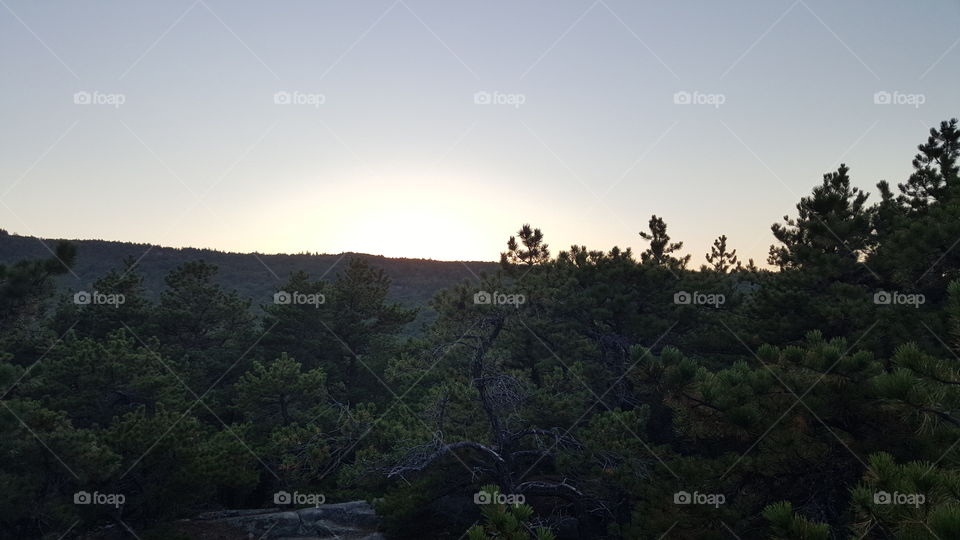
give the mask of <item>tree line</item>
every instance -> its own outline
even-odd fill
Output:
[[[439,292],[428,305],[438,317],[412,338],[406,331],[418,312],[388,301],[390,281],[384,272],[357,258],[330,280],[295,272],[278,288],[275,302],[258,307],[216,282],[217,266],[199,260],[170,271],[158,297],[148,295],[134,260],[104,275],[93,285],[98,296],[58,295],[53,282],[76,260],[75,246],[61,242],[50,256],[0,267],[0,486],[0,538],[57,537],[115,526],[148,538],[175,538],[169,523],[206,510],[273,506],[276,492],[322,494],[327,502],[362,498],[373,501],[390,537],[549,538],[960,538],[960,357],[960,177],[960,133],[956,119],[933,128],[913,160],[913,173],[895,188],[882,180],[875,202],[853,184],[846,164],[827,174],[796,206],[796,213],[773,225],[768,269],[743,261],[720,234],[697,269],[660,216],[652,216],[640,236],[648,246],[637,256],[629,249],[594,250],[578,245],[553,255],[542,230],[525,224],[507,243],[498,269]]]

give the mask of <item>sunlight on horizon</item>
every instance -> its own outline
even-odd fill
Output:
[[[717,4],[656,8],[631,2],[557,3],[544,12],[534,4],[510,5],[511,18],[488,6],[433,2],[328,4],[234,5],[227,2],[79,5],[14,0],[0,15],[0,50],[5,84],[0,87],[0,111],[11,129],[0,145],[0,226],[21,234],[263,253],[352,252],[438,259],[496,260],[510,235],[526,222],[542,229],[554,255],[574,244],[598,250],[648,247],[637,234],[656,213],[697,267],[719,233],[727,235],[740,256],[762,265],[773,239],[769,226],[795,211],[796,202],[842,161],[851,166],[853,184],[878,198],[877,181],[904,182],[911,172],[911,157],[931,125],[957,114],[955,21],[960,9],[954,1],[935,21],[908,5],[887,5],[875,12],[880,26],[859,25],[866,3],[768,2],[742,12]]]
[[[404,258],[419,258],[449,261],[496,261],[509,234],[519,226],[506,216],[481,207],[473,194],[438,175],[397,174],[388,176],[360,175],[350,181],[338,181],[320,185],[297,197],[275,199],[263,207],[264,213],[287,218],[284,224],[265,230],[255,241],[269,252],[294,253],[306,251],[328,253],[353,252]]]

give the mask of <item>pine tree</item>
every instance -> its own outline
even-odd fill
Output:
[[[548,244],[544,243],[544,236],[540,228],[533,228],[528,224],[524,224],[517,233],[520,239],[519,245],[516,236],[509,236],[507,252],[501,252],[501,265],[506,271],[517,267],[528,268],[543,264],[550,260],[550,253]]]
[[[727,251],[727,237],[722,235],[715,240],[710,252],[705,255],[707,262],[712,266],[712,270],[719,273],[726,273],[733,270],[739,270],[741,266],[736,255],[736,250]]]
[[[902,204],[914,210],[920,210],[935,202],[946,202],[947,198],[958,196],[958,158],[960,158],[960,131],[956,118],[941,122],[939,130],[931,127],[927,143],[918,146],[919,153],[915,157],[913,161],[914,172],[906,183],[899,184],[899,188],[902,193],[898,199]]]
[[[670,237],[667,233],[667,226],[662,218],[653,215],[648,224],[649,232],[639,232],[642,238],[650,242],[649,247],[641,253],[641,261],[663,267],[672,270],[681,270],[685,268],[691,257],[690,255],[680,257],[673,255],[683,248],[683,242],[670,242]]]
[[[23,391],[29,396],[44,400],[45,405],[56,410],[66,411],[71,420],[79,427],[108,426],[113,418],[143,407],[152,412],[160,405],[184,410],[194,399],[169,370],[170,360],[158,357],[157,353],[145,348],[122,327],[102,339],[78,338],[72,331],[60,341],[34,370],[34,376],[23,381]]]
[[[129,258],[124,261],[123,269],[115,269],[95,281],[91,290],[85,291],[91,294],[95,292],[103,297],[110,297],[111,303],[93,303],[78,305],[71,294],[62,299],[52,320],[52,325],[59,336],[71,328],[80,336],[102,339],[118,329],[127,327],[133,330],[138,336],[145,335],[149,331],[146,327],[155,307],[148,299],[143,277],[136,267],[136,260]]]
[[[960,534],[960,500],[956,489],[960,482],[960,473],[954,468],[945,468],[937,462],[913,461],[900,464],[890,453],[882,452],[869,455],[869,467],[861,483],[852,490],[852,504],[856,520],[852,528],[855,535],[862,537],[874,531],[897,538],[919,538],[930,539],[957,538]]]
[[[284,426],[302,417],[326,399],[325,374],[321,369],[315,369],[302,373],[300,364],[283,353],[280,357],[268,364],[255,361],[251,370],[241,377],[236,384],[238,404],[247,417],[258,422],[272,424],[277,418]]]
[[[944,292],[948,283],[960,277],[960,253],[953,249],[960,232],[960,181],[958,177],[958,160],[960,156],[960,128],[955,118],[941,123],[939,129],[931,129],[927,143],[919,145],[919,152],[913,160],[914,171],[906,183],[899,184],[900,194],[894,202],[888,186],[882,182],[878,185],[883,199],[876,211],[875,226],[880,244],[867,263],[879,270],[885,279],[901,289],[925,294],[931,304],[938,304],[945,297]]]
[[[485,504],[481,507],[484,523],[480,525],[475,525],[468,530],[465,535],[469,540],[497,540],[501,539],[518,540],[554,540],[556,537],[550,529],[543,527],[534,527],[529,522],[534,513],[533,508],[525,504],[495,504]],[[495,501],[500,495],[500,491],[496,485],[487,485],[482,487],[480,493],[488,495]]]
[[[52,335],[44,321],[49,307],[48,299],[54,294],[56,277],[70,272],[76,257],[76,246],[67,242],[59,242],[50,258],[22,260],[10,265],[0,264],[0,351],[14,353],[17,363],[28,365],[36,361],[59,335]]]
[[[358,258],[351,258],[344,273],[338,273],[333,282],[313,281],[305,272],[296,272],[280,289],[277,294],[311,298],[312,303],[280,302],[264,306],[264,326],[270,330],[262,339],[265,355],[274,357],[286,353],[298,359],[307,369],[322,368],[327,375],[330,393],[337,400],[351,402],[379,394],[384,389],[377,379],[398,342],[398,336],[405,326],[414,320],[419,310],[407,308],[388,300],[391,282],[385,272]]]
[[[157,338],[160,343],[159,353],[181,367],[181,375],[193,391],[200,395],[215,385],[223,386],[234,381],[248,367],[249,356],[245,355],[256,340],[256,327],[249,300],[241,299],[236,291],[226,291],[216,280],[218,266],[200,261],[193,261],[184,264],[171,271],[166,278],[167,287],[160,295],[160,300],[148,326],[148,334]],[[148,336],[139,335],[139,339],[146,340]]]
[[[767,506],[763,512],[763,516],[770,522],[774,540],[828,540],[830,536],[829,525],[814,522],[803,516],[795,514],[791,502],[781,502]]]
[[[373,267],[363,259],[355,258],[350,260],[346,271],[338,275],[332,286],[329,302],[331,320],[327,329],[335,340],[335,348],[340,354],[340,364],[344,366],[342,382],[347,386],[346,400],[351,402],[363,396],[383,390],[382,384],[377,380],[386,364],[386,357],[390,355],[396,342],[397,336],[406,325],[413,321],[419,310],[407,308],[388,300],[391,281],[383,269]]]
[[[855,272],[859,261],[871,247],[871,217],[866,204],[868,195],[856,187],[851,187],[848,167],[842,163],[837,171],[825,174],[821,185],[814,188],[810,196],[803,197],[797,205],[798,217],[794,220],[785,215],[783,224],[773,224],[772,231],[781,246],[771,246],[768,262],[782,269],[803,268],[833,276],[838,276]]]

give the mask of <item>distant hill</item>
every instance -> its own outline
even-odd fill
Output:
[[[313,278],[334,279],[352,257],[365,259],[372,265],[383,269],[392,278],[391,299],[407,306],[424,306],[435,293],[484,271],[494,271],[498,263],[472,261],[458,262],[397,258],[355,253],[329,254],[281,254],[233,253],[207,249],[163,247],[149,244],[96,240],[68,240],[77,246],[77,259],[71,273],[60,277],[60,284],[66,291],[88,290],[94,281],[114,268],[122,268],[125,257],[141,258],[138,267],[150,295],[156,297],[164,287],[164,277],[177,266],[189,261],[202,259],[219,267],[218,282],[226,288],[237,290],[240,295],[251,299],[255,307],[272,301],[272,294],[294,271],[303,270]],[[0,228],[0,264],[12,263],[22,259],[50,257],[50,253],[44,244],[51,249],[61,239],[48,239],[10,234]],[[414,326],[432,318],[429,313],[424,313]]]

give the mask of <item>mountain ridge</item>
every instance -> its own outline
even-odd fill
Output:
[[[112,269],[123,268],[125,259],[131,257],[137,261],[137,269],[143,276],[148,296],[155,298],[165,286],[164,277],[179,265],[192,260],[203,260],[218,266],[217,282],[228,289],[237,291],[242,297],[251,299],[254,307],[272,301],[272,295],[287,279],[291,273],[302,270],[315,279],[332,280],[351,258],[360,258],[385,271],[392,281],[389,298],[406,306],[425,306],[437,291],[498,268],[498,263],[481,261],[440,261],[431,259],[399,258],[352,252],[333,254],[306,253],[296,254],[275,254],[228,252],[205,248],[176,248],[152,244],[93,239],[55,239],[15,234],[0,229],[0,264],[8,264],[25,259],[49,257],[55,243],[64,240],[77,246],[77,258],[70,272],[58,278],[58,286],[66,291],[88,290],[94,282]]]

